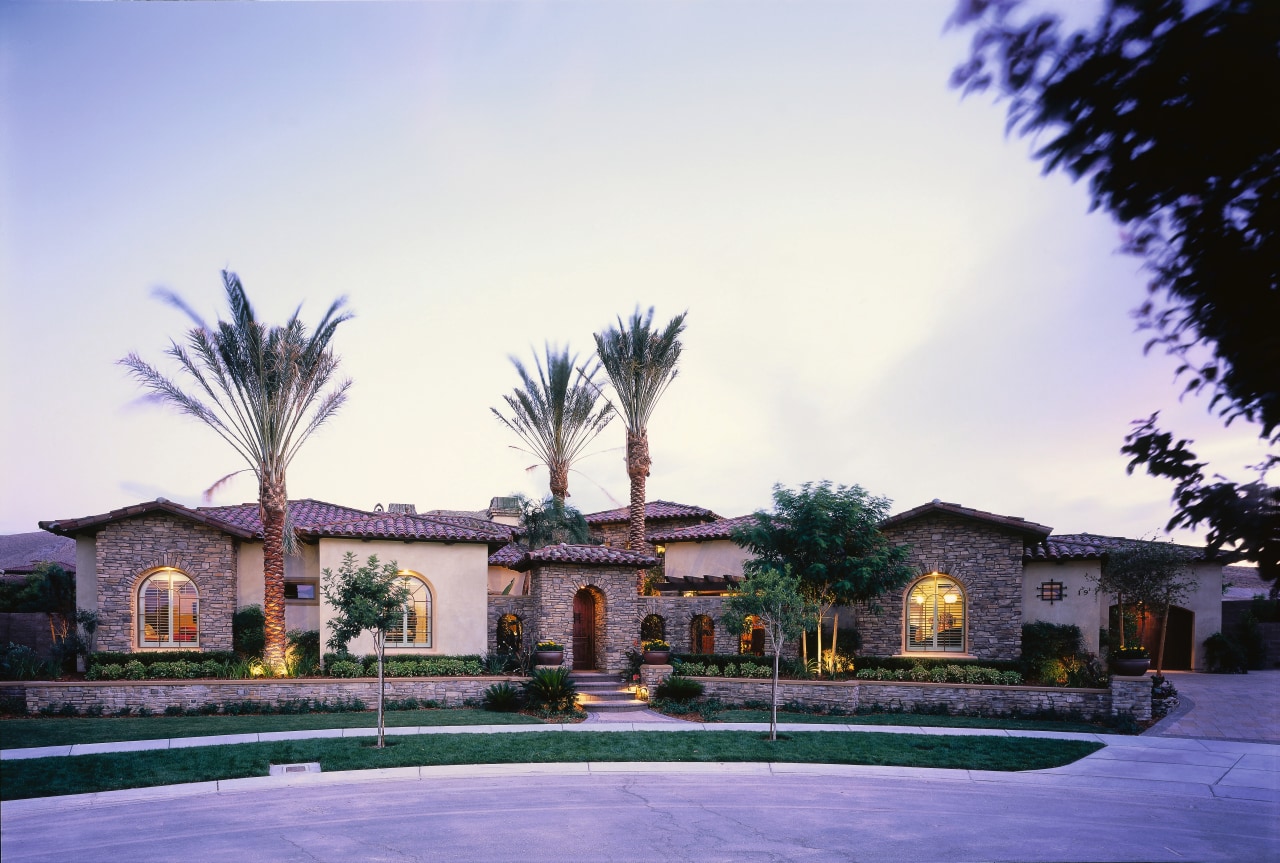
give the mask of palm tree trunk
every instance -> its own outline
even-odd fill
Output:
[[[1165,603],[1156,658],[1156,673],[1159,674],[1163,672],[1163,660],[1166,636],[1169,619],[1170,603]]]
[[[284,667],[286,641],[284,583],[285,568],[284,537],[287,501],[284,482],[272,483],[264,479],[261,485],[260,502],[264,535],[263,546],[264,598],[263,600],[265,644],[263,662],[275,673]]]
[[[645,509],[646,479],[649,475],[651,463],[646,430],[635,431],[627,430],[626,453],[627,470],[630,482],[629,526],[627,544],[627,550],[642,551],[645,546]]]
[[[564,507],[565,499],[569,495],[568,486],[568,478],[569,466],[565,464],[550,464],[549,468],[550,474],[550,493],[560,507]]]

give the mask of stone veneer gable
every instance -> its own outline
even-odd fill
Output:
[[[887,529],[885,533],[893,542],[911,546],[910,563],[920,576],[936,571],[954,578],[965,592],[967,608],[966,655],[989,659],[1017,659],[1021,650],[1021,601],[1024,541],[1022,535],[1013,530],[953,515],[939,513],[927,515]],[[914,579],[903,589],[880,597],[881,614],[877,615],[864,608],[857,609],[858,628],[863,640],[862,653],[875,656],[904,655],[903,605]]]
[[[136,620],[137,592],[146,573],[159,567],[173,567],[193,579],[199,593],[199,649],[232,650],[232,618],[236,607],[237,585],[237,543],[234,538],[211,527],[167,514],[150,514],[106,524],[96,535],[96,557],[99,621],[97,649],[108,651],[129,651],[137,649]]]

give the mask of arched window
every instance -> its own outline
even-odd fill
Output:
[[[760,656],[764,656],[766,645],[765,630],[756,616],[751,615],[746,619],[750,627],[741,634],[739,641],[739,653]]]
[[[665,621],[662,616],[655,614],[649,614],[642,621],[640,634],[642,642],[657,639],[666,641]]]
[[[522,650],[523,638],[523,625],[521,619],[513,614],[504,614],[498,618],[495,639],[496,649],[499,654],[514,654]]]
[[[962,590],[955,580],[945,575],[933,573],[915,583],[908,594],[906,605],[906,651],[951,652],[963,653],[965,649],[965,598]]]
[[[431,608],[432,604],[430,589],[421,575],[408,571],[401,571],[400,574],[409,594],[408,599],[403,607],[401,621],[388,631],[386,645],[391,646],[407,646],[430,647],[432,643]]]
[[[692,618],[690,626],[690,652],[696,654],[713,654],[715,649],[714,623],[708,615],[697,615]]]
[[[198,590],[189,577],[175,569],[165,568],[153,573],[144,580],[139,589],[138,598],[138,644],[142,647],[172,647],[193,648],[199,646],[199,626],[198,619],[199,601]]]

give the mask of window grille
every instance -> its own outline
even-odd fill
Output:
[[[917,582],[909,592],[906,613],[907,638],[905,647],[909,651],[934,652],[965,652],[964,638],[966,607],[964,593],[955,581],[944,576],[931,575]]]
[[[139,645],[150,647],[197,647],[199,643],[199,598],[197,588],[187,576],[175,570],[163,569],[148,577],[139,589]]]
[[[393,646],[431,646],[431,593],[425,582],[414,573],[404,574],[403,582],[410,596],[402,608],[401,620],[388,631],[386,644]]]

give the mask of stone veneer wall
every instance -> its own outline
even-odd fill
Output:
[[[80,712],[100,704],[109,715],[125,708],[145,707],[157,713],[172,705],[192,710],[206,704],[248,701],[277,705],[285,701],[304,699],[326,701],[359,698],[372,708],[377,704],[377,678],[354,679],[236,680],[108,682],[45,682],[24,684],[28,713],[53,705],[74,704]],[[466,677],[386,678],[387,699],[417,698],[435,700],[443,706],[459,706],[466,702],[480,700],[489,686],[502,681],[523,682],[523,677]]]
[[[137,591],[145,573],[159,567],[170,567],[180,570],[193,580],[199,592],[199,647],[205,649],[232,650],[232,617],[236,607],[237,585],[237,550],[234,538],[210,527],[166,514],[151,514],[105,525],[96,535],[96,557],[99,627],[97,631],[97,649],[107,651],[128,651],[137,649],[136,628]]]
[[[522,650],[531,651],[540,633],[531,630],[537,625],[537,609],[532,596],[498,595],[488,595],[487,632],[486,642],[488,651],[493,652],[497,650],[496,637],[499,618],[508,614],[512,614],[519,618],[522,624]]]
[[[989,659],[1017,659],[1021,652],[1021,607],[1023,538],[1016,532],[964,518],[941,514],[930,514],[884,531],[893,542],[911,546],[910,562],[921,576],[936,571],[952,578],[964,589],[966,601],[966,655]],[[883,612],[877,616],[864,607],[856,609],[857,625],[864,643],[860,652],[874,657],[905,654],[903,604],[910,585],[878,599]]]
[[[573,628],[572,613],[574,596],[580,589],[589,588],[596,596],[596,655],[594,663],[597,670],[618,671],[626,666],[625,652],[633,647],[638,638],[638,570],[634,568],[591,564],[548,563],[535,565],[531,571],[532,578],[531,597],[536,612],[531,632],[526,620],[526,634],[541,639],[552,639],[565,645],[564,665],[573,668]]]
[[[688,653],[692,651],[692,621],[695,616],[706,615],[714,622],[715,653],[737,653],[739,648],[739,637],[728,632],[721,619],[723,612],[723,598],[718,596],[700,596],[692,597],[666,596],[654,597],[640,597],[634,636],[638,641],[642,620],[650,614],[656,614],[663,618],[667,639],[675,653]]]
[[[624,521],[592,526],[591,531],[593,539],[612,547],[621,549],[626,548],[630,523]],[[645,526],[646,532],[665,531],[706,523],[708,519],[692,516],[672,518],[647,519]],[[655,549],[652,544],[645,542],[642,548],[634,550],[653,554]]]

